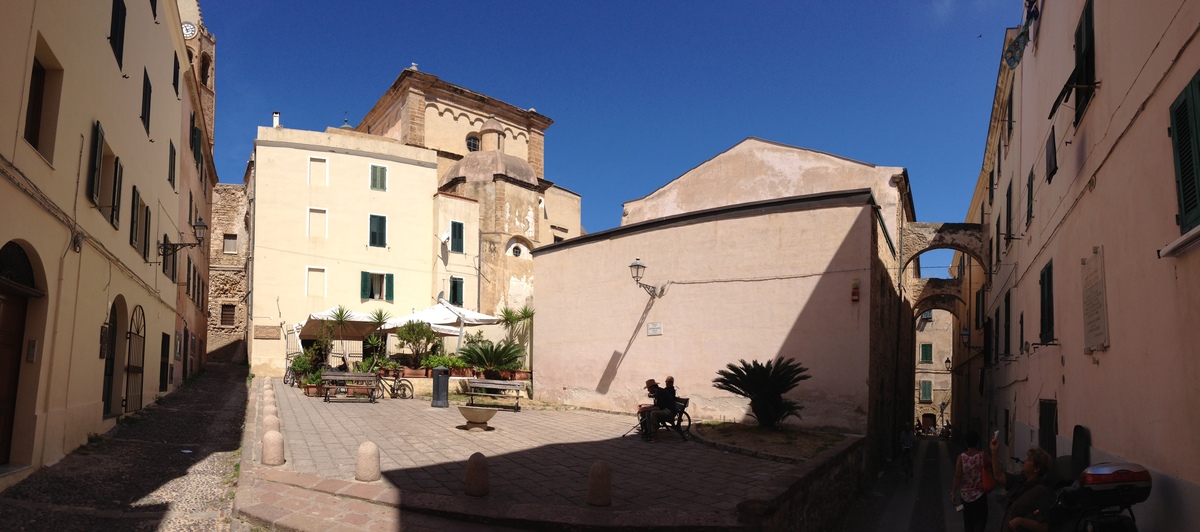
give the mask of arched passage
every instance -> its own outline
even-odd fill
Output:
[[[28,301],[44,296],[44,292],[38,289],[35,268],[24,248],[16,242],[8,241],[0,250],[0,464],[10,464],[14,430],[16,425],[20,383],[20,375],[27,320],[31,306]]]
[[[983,242],[983,232],[981,224],[961,223],[929,223],[913,222],[904,225],[901,237],[903,253],[901,259],[902,267],[906,267],[914,258],[927,251],[938,249],[951,249],[965,253],[981,263],[988,264],[989,253]]]
[[[126,304],[123,296],[117,296],[111,306],[107,320],[101,327],[102,344],[101,349],[101,356],[104,360],[102,395],[105,416],[121,414],[123,374],[119,376],[114,369],[124,366],[125,362],[126,336],[128,328]]]

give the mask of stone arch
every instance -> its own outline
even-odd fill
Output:
[[[911,294],[910,298],[913,302],[913,318],[915,319],[927,310],[937,309],[946,310],[952,314],[956,312],[958,303],[966,304],[961,297],[962,279],[916,278],[906,283],[906,293]]]
[[[982,264],[989,264],[989,250],[985,248],[982,224],[969,223],[933,223],[911,222],[904,225],[901,237],[903,253],[901,259],[902,268],[907,267],[912,260],[924,252],[936,249],[951,249],[965,253]]]
[[[212,66],[212,60],[210,55],[206,52],[201,54],[201,61],[199,74],[201,79],[201,84],[211,88],[210,81],[210,77]]]
[[[129,312],[125,299],[121,294],[114,298],[102,328],[100,351],[104,358],[103,362],[104,368],[102,375],[102,400],[104,408],[104,415],[118,415],[123,411],[124,371],[118,372],[117,368],[124,368],[126,355]]]
[[[512,235],[505,244],[505,255],[524,260],[532,260],[532,253],[533,245],[531,240],[521,235]]]

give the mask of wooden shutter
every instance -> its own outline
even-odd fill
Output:
[[[143,259],[147,261],[149,260],[151,245],[149,240],[150,236],[150,229],[151,225],[150,220],[151,213],[149,205],[144,208],[143,225],[142,254]]]
[[[1008,185],[1006,193],[1005,214],[1005,232],[1004,241],[1006,245],[1011,243],[1013,233],[1014,233],[1012,222],[1012,182],[1010,181]]]
[[[121,202],[121,195],[123,172],[123,166],[118,156],[114,162],[114,171],[112,193],[112,205],[110,209],[110,221],[115,228],[119,228],[119,213]]]
[[[150,126],[150,118],[152,94],[152,86],[148,75],[148,71],[144,68],[142,104],[142,111],[141,120],[148,135],[149,134]]]
[[[460,253],[464,251],[464,227],[462,222],[451,222],[451,251]]]
[[[179,88],[179,84],[180,64],[178,54],[174,55],[173,74],[172,82],[176,95],[178,95]]]
[[[168,181],[171,185],[173,189],[175,187],[176,167],[176,149],[172,141],[170,141],[169,146]]]
[[[1058,168],[1057,163],[1055,132],[1053,124],[1046,142],[1046,172],[1047,182],[1051,182]]]
[[[1196,89],[1200,78],[1191,81],[1171,107],[1171,131],[1177,180],[1177,189],[1179,204],[1179,213],[1178,222],[1183,234],[1200,224],[1200,187],[1198,182],[1197,169],[1200,165],[1200,150],[1197,143],[1196,130],[1197,119],[1195,106],[1200,97],[1200,91]]]
[[[1028,228],[1031,223],[1033,216],[1033,204],[1034,182],[1034,173],[1031,169],[1027,183],[1027,214],[1026,227]]]
[[[371,276],[369,272],[363,271],[360,275],[360,299],[371,299]]]
[[[110,28],[109,40],[119,67],[122,67],[123,59],[123,46],[125,30],[126,7],[123,0],[113,0],[112,16]]]
[[[394,301],[394,294],[393,290],[394,284],[394,278],[393,274],[386,274],[385,277],[385,300],[390,301]]]
[[[93,140],[91,158],[91,162],[87,189],[89,197],[94,205],[100,206],[100,188],[103,169],[104,147],[104,132],[100,122],[96,120],[93,130]]]
[[[932,382],[930,381],[924,380],[920,382],[920,400],[927,402],[932,400]]]
[[[130,230],[129,243],[136,249],[138,248],[139,226],[139,216],[140,206],[139,208],[140,195],[135,185],[132,190],[131,212],[130,223]]]
[[[920,358],[921,362],[928,363],[932,362],[932,344],[921,344],[921,351]]]
[[[1053,293],[1053,282],[1052,263],[1048,263],[1042,270],[1039,283],[1041,295],[1040,302],[1040,309],[1041,313],[1040,320],[1040,343],[1047,344],[1054,340],[1054,335],[1053,320],[1054,316]]]
[[[1075,70],[1076,74],[1075,85],[1075,113],[1074,124],[1077,126],[1094,92],[1095,74],[1095,52],[1093,14],[1093,1],[1087,0],[1075,34]]]

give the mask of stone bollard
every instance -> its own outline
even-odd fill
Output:
[[[481,452],[476,452],[470,456],[467,462],[465,491],[466,495],[478,497],[486,496],[489,492],[488,465],[486,457]]]
[[[272,407],[277,407],[277,403],[275,397],[269,397],[263,400],[263,404],[264,408],[269,406]]]
[[[263,392],[263,396],[264,400],[272,398],[275,398],[276,395],[274,390],[270,389],[265,389]]]
[[[378,446],[369,440],[360,444],[356,460],[355,479],[359,481],[368,482],[379,480],[381,478],[380,463],[380,455]]]
[[[282,434],[277,431],[269,431],[264,434],[262,441],[262,457],[261,461],[263,465],[274,466],[282,465],[284,462],[284,440]]]
[[[271,380],[267,380],[263,385],[263,390],[265,391],[269,390],[273,390],[273,385]]]
[[[280,431],[280,418],[274,415],[264,416],[263,427],[264,433],[273,431],[278,432]]]
[[[265,406],[263,409],[263,413],[264,417],[273,415],[278,416],[278,408],[272,405],[270,406]]]
[[[587,504],[591,506],[607,507],[611,505],[611,469],[607,463],[603,461],[596,461],[590,469],[587,500]]]

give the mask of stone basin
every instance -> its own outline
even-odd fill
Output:
[[[466,426],[467,430],[483,430],[485,431],[489,429],[487,423],[500,409],[470,406],[458,406],[460,412],[467,421]]]

